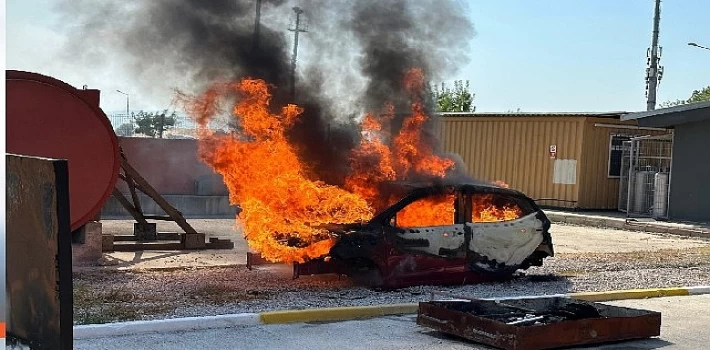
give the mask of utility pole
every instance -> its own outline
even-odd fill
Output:
[[[163,136],[165,120],[165,115],[166,111],[163,111],[160,116],[159,133],[158,135],[162,140]]]
[[[307,32],[307,29],[301,27],[301,15],[304,11],[299,7],[293,7],[296,17],[295,26],[287,29],[294,32],[294,44],[292,57],[291,64],[291,70],[290,74],[291,82],[290,90],[292,102],[295,102],[296,71],[297,53],[298,45],[299,33],[303,32]]]
[[[655,7],[653,27],[652,45],[647,51],[646,87],[647,107],[648,111],[655,109],[656,105],[657,87],[663,75],[663,66],[658,65],[661,57],[662,48],[658,46],[659,36],[660,12],[660,4],[661,0],[655,0]]]
[[[259,45],[260,27],[260,12],[262,1],[263,0],[256,0],[256,13],[255,20],[254,39],[253,43],[254,49],[258,49]]]
[[[129,100],[129,94],[121,91],[117,89],[116,91],[126,96],[126,113],[127,117],[130,117],[130,110],[129,105],[130,107]]]

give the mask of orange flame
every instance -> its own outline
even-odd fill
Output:
[[[397,213],[396,222],[397,226],[402,227],[414,227],[437,226],[453,225],[455,212],[454,203],[454,195],[446,194],[421,199],[413,202]]]
[[[423,102],[417,95],[421,92],[424,86],[424,76],[422,70],[417,68],[409,71],[405,78],[405,85],[407,89],[413,97],[412,110],[412,115],[405,119],[398,136],[393,139],[394,148],[394,152],[397,156],[397,162],[398,172],[406,179],[409,172],[413,169],[416,174],[444,177],[447,171],[453,167],[454,161],[450,159],[440,157],[435,155],[431,144],[422,139],[422,132],[424,124],[428,119],[428,116],[424,113]]]
[[[407,180],[413,175],[440,177],[444,177],[449,170],[453,168],[454,162],[449,159],[440,157],[435,154],[431,143],[422,138],[422,130],[429,117],[424,113],[423,102],[419,96],[424,87],[424,76],[421,69],[416,68],[409,71],[405,77],[405,88],[410,92],[413,101],[411,107],[412,114],[404,119],[402,127],[399,132],[391,141],[391,145],[385,145],[384,140],[389,134],[382,131],[384,124],[394,118],[394,110],[392,105],[386,106],[385,111],[379,118],[367,113],[361,124],[361,130],[364,135],[358,148],[354,150],[351,156],[351,163],[352,173],[346,180],[346,188],[368,200],[377,211],[392,203],[393,198],[383,198],[379,192],[378,185],[385,181],[400,180]],[[440,200],[430,199],[419,202],[417,212],[423,217],[419,222],[427,217],[433,217],[431,211],[438,210]],[[409,223],[413,219],[404,219]],[[408,208],[404,210],[413,210]],[[409,215],[404,217],[413,217]]]
[[[371,114],[366,114],[361,123],[362,138],[358,147],[353,150],[350,162],[352,173],[345,179],[345,188],[365,199],[370,203],[377,203],[376,207],[380,208],[387,204],[382,202],[379,196],[379,192],[377,185],[383,182],[395,180],[397,177],[393,164],[392,153],[388,146],[384,143],[380,134],[382,127],[381,121],[376,118]]]
[[[508,184],[501,180],[497,180],[493,182],[495,185],[504,188],[509,188],[510,186]]]
[[[203,158],[223,177],[230,191],[230,202],[242,206],[245,237],[250,247],[260,252],[265,259],[276,262],[301,262],[327,254],[334,242],[327,231],[313,227],[324,224],[356,222],[369,219],[372,215],[370,207],[364,199],[345,190],[306,178],[303,166],[291,144],[286,139],[285,132],[303,110],[295,105],[288,105],[277,115],[270,114],[268,110],[270,96],[266,84],[260,80],[245,79],[233,87],[241,98],[234,109],[234,115],[238,117],[241,124],[243,136],[210,136],[211,140],[202,143],[201,152]]]
[[[424,87],[424,73],[419,69],[413,69],[406,74],[404,84],[412,96],[411,115],[405,117],[398,135],[390,135],[388,123],[394,118],[394,107],[388,104],[380,115],[367,113],[361,121],[361,142],[350,154],[350,172],[341,188],[311,179],[304,162],[286,136],[303,111],[301,107],[290,104],[282,108],[280,114],[269,113],[271,95],[266,82],[255,79],[244,79],[238,83],[215,85],[199,98],[190,99],[180,96],[187,110],[200,125],[200,157],[223,177],[229,190],[231,203],[240,205],[244,234],[250,247],[258,252],[267,260],[286,263],[301,262],[327,255],[336,240],[327,230],[317,228],[322,224],[359,222],[370,219],[376,210],[381,210],[398,198],[391,198],[380,192],[379,186],[384,182],[411,179],[417,176],[444,177],[454,166],[453,160],[436,156],[431,140],[426,139],[422,131],[428,119],[420,97]],[[454,222],[453,195],[447,194],[423,199],[410,204],[398,214],[397,225],[403,227],[449,225]],[[237,102],[232,111],[241,129],[239,133],[217,135],[204,127],[219,110],[219,103],[227,94],[237,94]],[[519,214],[519,209],[494,206],[490,197],[474,204],[474,219],[482,222],[503,220]]]
[[[487,222],[498,222],[512,220],[519,218],[522,214],[522,210],[517,205],[510,203],[503,203],[501,204],[495,203],[493,195],[488,194],[486,195],[473,195],[473,201],[472,218],[474,222],[484,223]]]

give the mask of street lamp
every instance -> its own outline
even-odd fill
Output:
[[[129,116],[130,116],[129,101],[129,94],[121,91],[117,89],[116,91],[120,93],[125,95],[126,97],[126,115]]]
[[[710,48],[703,46],[693,42],[689,42],[688,45],[691,46],[692,46],[708,50],[710,50]]]

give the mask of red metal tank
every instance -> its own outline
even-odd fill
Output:
[[[105,202],[111,194],[118,177],[120,162],[117,138],[107,117],[99,107],[99,90],[80,90],[54,78],[30,72],[7,70],[6,75],[6,111],[7,140],[6,147],[8,153],[36,156],[68,160],[69,176],[71,229],[75,230],[97,216]]]

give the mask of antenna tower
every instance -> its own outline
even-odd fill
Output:
[[[660,6],[661,0],[655,0],[655,7],[653,27],[652,44],[651,46],[647,51],[646,86],[647,107],[647,111],[654,110],[656,106],[657,88],[663,76],[664,67],[659,65],[659,62],[661,58],[662,48],[658,45],[659,37],[660,11]]]

